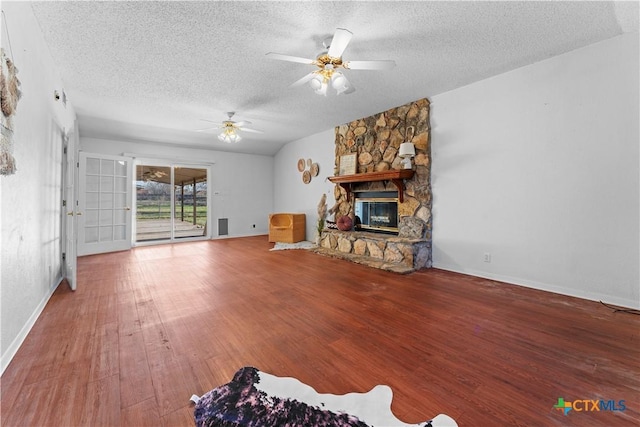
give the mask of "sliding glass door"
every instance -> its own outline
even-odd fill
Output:
[[[174,238],[178,239],[192,237],[205,236],[207,223],[207,170],[196,168],[174,168]]]
[[[207,238],[208,205],[209,206],[207,189],[208,179],[208,169],[204,167],[184,167],[173,165],[165,165],[141,163],[136,166],[136,242],[161,242],[185,239]]]

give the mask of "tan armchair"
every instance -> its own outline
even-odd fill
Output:
[[[269,215],[269,242],[273,242],[294,243],[304,241],[306,236],[306,218],[304,213],[275,213]]]

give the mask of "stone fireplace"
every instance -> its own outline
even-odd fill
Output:
[[[364,118],[336,127],[335,134],[335,164],[334,177],[329,178],[335,183],[334,194],[336,202],[334,220],[348,214],[356,224],[356,216],[363,222],[363,217],[367,216],[368,223],[352,231],[326,230],[322,232],[318,252],[391,271],[405,273],[431,267],[431,230],[432,226],[431,209],[429,101],[425,98]],[[414,143],[416,153],[411,170],[403,170],[398,152],[402,142]],[[356,154],[356,174],[339,176],[341,157]],[[376,200],[385,198],[394,199],[398,209],[395,218],[388,212],[379,213],[378,206],[368,204],[372,200],[391,210],[390,201]]]

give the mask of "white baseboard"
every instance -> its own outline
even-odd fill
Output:
[[[218,236],[214,236],[210,239],[212,240],[219,240],[236,238],[249,237],[264,236],[268,236],[268,232],[252,232],[254,233],[242,234],[226,235]]]
[[[601,301],[608,304],[640,310],[640,302],[614,296],[562,287],[540,282],[488,273],[480,271],[464,269],[444,264],[442,265],[434,263],[433,268],[445,270],[506,283],[558,294],[568,296],[594,301]]]
[[[2,375],[24,341],[47,304],[52,295],[63,280],[63,278],[59,277],[50,288],[47,294],[45,295],[19,333],[2,356],[0,360],[0,375]]]

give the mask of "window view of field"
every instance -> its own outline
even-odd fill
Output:
[[[174,239],[205,236],[207,223],[207,169],[173,168],[174,185],[171,185],[171,175],[172,171],[170,167],[150,166],[137,166],[136,171],[136,241],[166,240],[172,238],[172,230]],[[172,198],[174,203],[174,211],[171,210]]]

